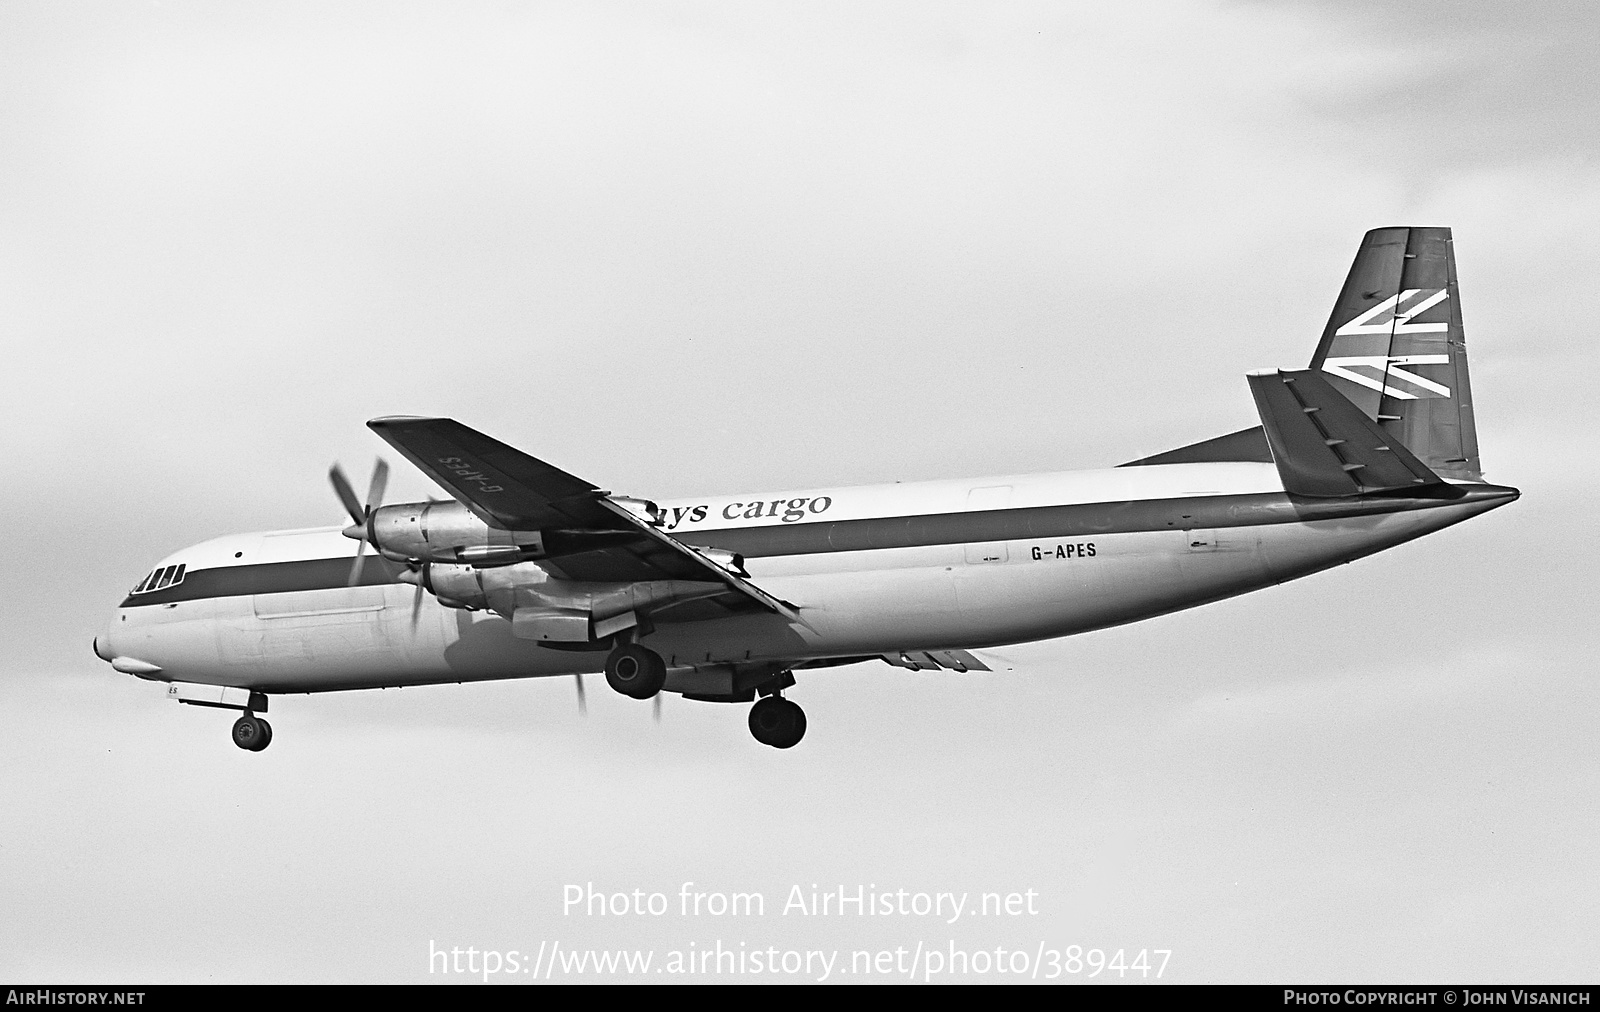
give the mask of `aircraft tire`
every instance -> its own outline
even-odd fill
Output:
[[[605,673],[608,684],[617,692],[635,699],[649,699],[658,694],[665,683],[666,664],[659,654],[638,644],[630,644],[619,647],[612,652],[606,662]]]
[[[235,722],[232,728],[232,739],[239,748],[250,751],[260,751],[270,739],[270,729],[266,727],[266,722],[247,712]]]
[[[803,709],[797,703],[775,696],[769,696],[758,701],[751,709],[749,719],[750,731],[757,741],[775,748],[786,749],[798,744],[805,734],[807,723]]]

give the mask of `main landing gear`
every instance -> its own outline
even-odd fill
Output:
[[[666,664],[662,657],[653,650],[638,644],[628,644],[617,647],[609,656],[605,668],[606,681],[617,692],[635,699],[648,699],[657,695],[665,684],[666,674]]]
[[[232,737],[235,744],[242,749],[255,752],[263,751],[272,741],[272,726],[263,718],[257,717],[250,711],[246,710],[243,715],[233,724]]]
[[[774,694],[761,699],[754,704],[749,715],[749,728],[755,739],[763,744],[782,749],[793,747],[803,738],[806,730],[806,716],[798,704]]]
[[[770,670],[759,675],[764,679],[759,690],[768,693],[753,704],[747,723],[757,742],[779,749],[788,749],[799,743],[805,734],[807,723],[802,707],[780,695],[781,688],[795,684],[789,672],[779,672],[774,677]],[[638,643],[619,645],[608,656],[605,667],[606,679],[611,688],[624,695],[641,700],[657,697],[666,683],[666,664],[660,654]],[[739,702],[747,700],[757,691],[757,687],[748,685],[741,687],[735,684],[735,692],[714,694],[689,694],[688,698],[722,702]]]

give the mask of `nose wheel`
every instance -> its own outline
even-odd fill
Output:
[[[263,751],[272,741],[272,727],[265,719],[257,717],[248,711],[233,724],[232,737],[235,744],[242,749],[255,752]]]
[[[666,675],[666,664],[662,657],[652,650],[638,644],[627,644],[617,648],[608,657],[605,669],[606,681],[615,691],[635,699],[648,699],[657,695],[665,683]]]
[[[801,707],[792,701],[774,695],[762,698],[752,706],[749,717],[749,728],[755,739],[763,744],[782,749],[792,748],[803,738],[806,728],[806,717]]]

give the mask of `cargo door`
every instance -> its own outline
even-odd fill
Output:
[[[370,551],[363,567],[362,586],[346,587],[357,544],[335,533],[330,537],[326,532],[285,532],[265,535],[256,557],[252,575],[254,586],[253,607],[256,618],[271,619],[318,615],[358,615],[380,611],[386,604],[386,586],[389,580],[387,562]]]

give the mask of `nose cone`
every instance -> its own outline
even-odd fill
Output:
[[[112,648],[111,641],[111,636],[116,624],[116,618],[114,614],[103,631],[93,639],[93,649],[96,656],[107,662],[113,660],[116,655]]]

